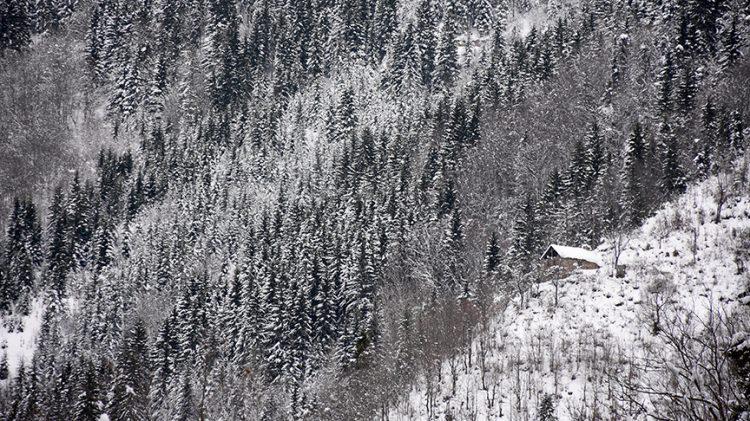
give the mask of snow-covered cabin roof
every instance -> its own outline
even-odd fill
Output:
[[[551,244],[545,251],[542,256],[542,258],[553,257],[557,257],[569,259],[582,260],[602,266],[602,262],[600,256],[597,252],[580,248]],[[551,256],[551,249],[558,256]]]

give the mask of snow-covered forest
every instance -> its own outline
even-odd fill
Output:
[[[750,0],[0,0],[0,418],[10,420],[398,420],[750,420]]]

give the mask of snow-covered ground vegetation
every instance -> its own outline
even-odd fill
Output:
[[[690,187],[684,195],[666,204],[639,228],[624,235],[619,263],[625,266],[624,274],[615,277],[613,238],[593,251],[609,262],[597,270],[580,270],[564,278],[532,284],[524,299],[517,297],[503,305],[503,311],[479,329],[472,343],[440,363],[435,372],[420,377],[386,417],[392,420],[447,419],[727,419],[743,401],[741,377],[733,373],[740,361],[733,360],[732,351],[750,346],[750,298],[750,274],[745,267],[750,239],[750,192],[746,181],[739,182],[722,175]],[[727,198],[719,199],[722,188]]]

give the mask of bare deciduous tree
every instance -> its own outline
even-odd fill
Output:
[[[723,207],[729,198],[731,193],[730,188],[731,188],[729,176],[727,173],[721,173],[716,177],[717,183],[716,187],[713,192],[717,207],[715,217],[713,222],[717,224],[721,222],[721,215]]]
[[[672,298],[675,293],[675,286],[670,278],[670,274],[662,273],[657,275],[653,281],[648,286],[644,292],[642,298],[643,309],[642,316],[644,322],[649,324],[652,332],[656,336],[662,329],[662,324],[667,308],[672,302]]]
[[[724,308],[716,308],[710,303],[705,315],[696,310],[684,310],[671,303],[659,311],[669,313],[668,317],[658,316],[661,320],[651,322],[661,326],[654,342],[645,348],[646,352],[643,357],[634,357],[628,369],[618,368],[607,372],[611,381],[615,385],[621,400],[631,405],[636,411],[658,420],[735,420],[744,399],[736,378],[730,371],[730,358],[726,352],[735,333],[748,330],[747,318],[728,314]]]

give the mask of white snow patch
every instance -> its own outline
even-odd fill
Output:
[[[2,322],[0,325],[0,343],[5,348],[1,351],[6,353],[10,375],[13,378],[16,374],[20,363],[28,364],[32,358],[36,345],[36,338],[41,326],[44,309],[44,304],[42,299],[37,299],[32,302],[31,310],[29,315],[21,318],[20,323],[18,321],[17,316],[8,316],[0,318]]]

